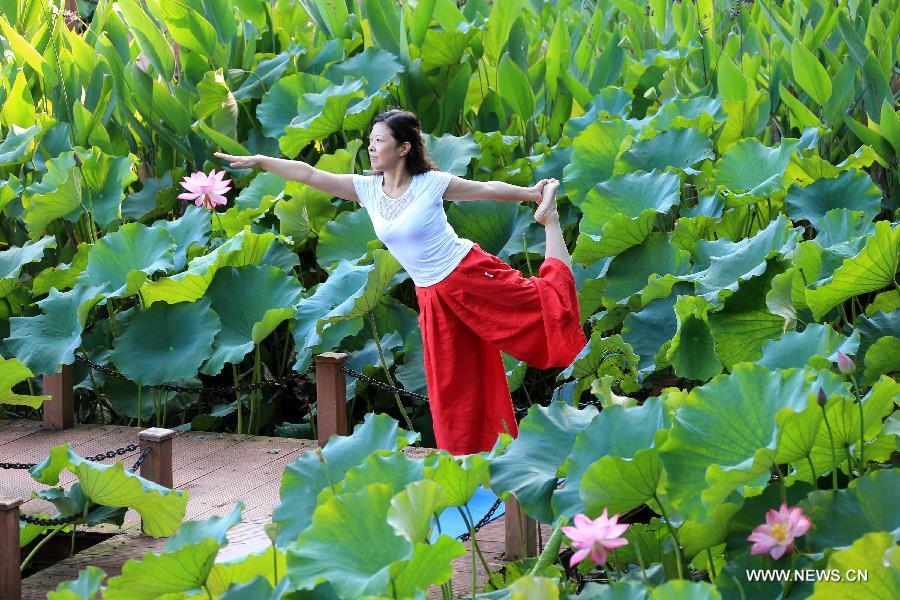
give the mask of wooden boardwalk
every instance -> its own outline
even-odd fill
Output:
[[[285,466],[306,452],[317,450],[318,444],[311,440],[200,432],[181,432],[174,438],[173,459],[174,487],[190,492],[185,520],[202,519],[215,515],[223,516],[231,512],[238,500],[245,502],[243,521],[229,532],[229,544],[219,553],[218,561],[236,557],[265,548],[269,542],[262,529],[278,502],[281,477]],[[0,459],[4,462],[36,463],[46,458],[51,447],[68,442],[83,457],[137,443],[139,428],[101,425],[76,425],[74,429],[59,431],[43,430],[40,423],[28,421],[0,421]],[[160,550],[165,540],[152,538],[140,533],[139,515],[129,509],[123,529],[104,524],[91,530],[118,533],[112,537],[23,580],[23,598],[43,598],[61,582],[77,578],[79,571],[89,565],[99,566],[110,576],[118,575],[127,559],[142,557],[146,552]],[[46,501],[31,498],[32,493],[47,488],[33,480],[25,470],[5,470],[0,473],[0,497],[28,499],[21,509],[26,515],[44,512],[56,514],[54,507]],[[478,536],[479,544],[492,569],[501,568],[504,545],[503,517],[483,527]],[[468,593],[471,588],[471,558],[467,555],[454,562],[453,588],[456,593]],[[432,451],[425,448],[405,448],[405,454],[421,458]],[[137,458],[138,450],[117,458],[129,468]],[[74,475],[64,470],[60,483],[65,488],[75,481]],[[477,566],[479,590],[486,579],[482,566]],[[440,597],[435,588],[429,595]]]

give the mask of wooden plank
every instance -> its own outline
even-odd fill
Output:
[[[40,429],[40,424],[33,421],[0,421],[0,448],[1,448],[31,434]],[[2,462],[13,462],[6,459],[5,455],[1,454],[0,455],[4,457]],[[6,451],[0,450],[1,453]]]

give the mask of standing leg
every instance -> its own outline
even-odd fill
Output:
[[[556,193],[559,186],[559,181],[554,179],[545,185],[542,204],[535,213],[535,219],[545,227],[545,257],[558,259],[572,269],[572,262],[562,234],[556,202]]]

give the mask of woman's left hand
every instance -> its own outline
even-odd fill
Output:
[[[550,182],[550,179],[542,179],[528,189],[532,192],[532,199],[539,205],[542,201],[542,195],[544,186]]]

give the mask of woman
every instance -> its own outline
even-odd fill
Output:
[[[419,319],[424,349],[425,372],[437,446],[458,455],[490,450],[502,431],[517,436],[517,425],[502,359],[501,350],[539,369],[568,366],[586,344],[569,254],[562,236],[555,196],[559,181],[545,179],[528,188],[497,181],[483,182],[467,180],[439,170],[426,154],[417,117],[408,111],[392,109],[374,118],[368,149],[375,175],[335,174],[319,170],[303,162],[264,156],[237,156],[215,153],[235,168],[259,167],[285,178],[301,182],[341,198],[358,202],[368,211],[377,236],[412,277],[420,310]],[[534,218],[546,228],[546,256],[537,276],[528,278],[470,240],[459,238],[447,221],[442,201],[484,200],[541,202]]]

